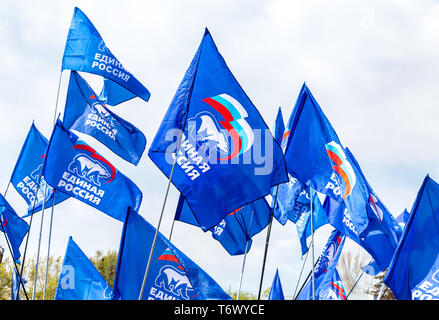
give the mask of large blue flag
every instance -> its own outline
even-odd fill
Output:
[[[86,72],[96,74],[102,76],[112,82],[111,86],[117,95],[123,91],[125,94],[111,98],[108,96],[112,93],[107,92],[105,103],[109,105],[114,105],[122,102],[137,96],[146,101],[150,99],[150,93],[119,61],[111,52],[107,46],[99,33],[88,18],[79,8],[75,7],[67,39],[62,62],[62,70],[66,69]],[[126,93],[128,90],[131,94]]]
[[[71,71],[63,121],[66,128],[90,135],[105,145],[116,154],[133,164],[137,165],[144,151],[146,143],[146,139],[143,133],[133,125],[118,116],[99,101],[91,87],[87,83],[77,72]]]
[[[352,153],[346,148],[346,155],[366,184],[368,189],[368,203],[364,210],[368,217],[369,223],[361,236],[352,220],[351,213],[344,204],[328,197],[325,200],[324,207],[327,213],[330,224],[364,248],[375,260],[377,266],[379,266],[379,271],[383,271],[388,267],[396,248],[401,235],[401,230],[392,215],[387,209],[368,183]],[[369,267],[373,266],[376,274],[376,266],[372,264]]]
[[[340,232],[336,230],[333,230],[321,255],[318,263],[315,269],[315,300],[346,300],[345,292],[336,268],[345,240],[345,236]],[[312,291],[312,280],[310,277],[309,279],[298,296],[296,300],[312,300],[313,296]]]
[[[153,161],[168,178],[175,162],[175,166],[171,180],[184,196],[204,231],[214,227],[230,212],[270,193],[271,187],[287,181],[286,167],[282,151],[256,108],[233,76],[219,52],[210,34],[206,29],[203,39],[181,83],[152,143],[148,154]]]
[[[41,210],[43,205],[45,191],[46,195],[45,200],[45,208],[51,207],[54,201],[53,197],[55,196],[55,205],[69,198],[69,196],[60,192],[54,194],[54,189],[46,183],[44,177],[40,177],[43,164],[48,144],[47,140],[40,132],[33,122],[21,150],[11,177],[11,183],[17,191],[24,199],[28,205],[28,213],[22,217],[28,216]]]
[[[143,293],[142,299],[147,300],[228,300],[232,298],[205,272],[170,242],[159,232],[157,239]],[[114,299],[129,300],[138,300],[152,244],[156,229],[135,211],[129,208],[123,230],[120,247],[114,283]]]
[[[353,165],[347,158],[343,147],[335,131],[312,95],[305,83],[302,88],[288,123],[287,127],[291,132],[289,136],[285,153],[285,160],[290,174],[318,192],[325,194],[335,199],[339,202],[344,202],[351,213],[351,218],[360,236],[367,226],[369,221],[365,208],[368,202],[367,186]]]
[[[276,273],[274,278],[272,284],[269,295],[268,300],[285,300],[283,291],[279,275],[278,270],[279,269],[276,269]]]
[[[21,257],[20,251],[20,246],[26,234],[29,230],[29,225],[21,218],[17,214],[4,197],[0,193],[0,221],[1,225],[0,230],[6,234],[13,252],[13,257],[15,261]]]
[[[73,240],[70,236],[65,254],[64,259],[55,294],[54,300],[109,300],[112,298],[113,292],[111,288],[106,281],[93,264],[87,257]]]
[[[128,178],[119,171],[107,160],[90,146],[84,142],[79,140],[77,136],[66,128],[58,118],[56,123],[49,143],[43,168],[43,175],[49,185],[105,213],[118,220],[123,221],[126,215],[126,211],[129,206],[139,209],[142,199],[142,193],[138,187]]]
[[[427,174],[418,193],[401,238],[386,275],[384,281],[392,290],[396,298],[400,300],[427,300],[438,299],[439,295],[439,184],[432,179]]]
[[[238,255],[246,253],[250,250],[252,243],[252,237],[264,229],[269,223],[270,219],[271,209],[265,198],[261,198],[230,213],[217,225],[210,229],[213,238],[221,243],[221,244],[230,255]],[[200,226],[193,213],[182,195],[180,196],[175,216],[175,220],[181,221],[196,226]]]

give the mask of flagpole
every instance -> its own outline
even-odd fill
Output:
[[[33,295],[32,300],[35,300],[36,291],[36,287],[38,272],[39,259],[42,231],[44,219],[44,215],[46,198],[47,189],[47,185],[46,183],[43,193],[43,200],[41,216],[40,225],[40,229],[38,245],[36,261],[34,278],[33,291]],[[41,172],[40,177],[42,174]]]
[[[171,241],[171,239],[173,232],[175,220],[175,217],[172,222],[171,228],[168,240]]]
[[[277,202],[277,198],[279,186],[277,184],[273,208],[270,215],[270,221],[268,226],[267,233],[265,248],[264,252],[263,263],[261,273],[259,289],[258,296],[258,300],[260,300],[262,288],[264,271],[266,262],[268,247],[270,236],[274,212]]]
[[[295,289],[293,295],[293,299],[296,295],[297,289],[303,272],[307,259],[309,253],[309,249],[306,253],[304,261],[302,265],[302,267],[297,281]]]
[[[42,175],[40,174],[38,179],[38,183],[37,188],[35,193],[35,197],[33,203],[30,220],[29,225],[29,230],[26,238],[26,242],[23,256],[23,260],[21,265],[20,274],[20,280],[21,282],[23,271],[24,273],[24,268],[25,260],[27,252],[28,242],[30,234],[33,218],[35,207],[37,197],[40,187],[41,177]],[[20,286],[17,291],[16,300],[18,300],[19,293],[20,289]]]
[[[308,275],[304,282],[303,283],[295,298],[293,299],[296,300],[297,300],[298,297],[306,284],[308,280],[311,276],[312,272],[312,270],[311,270]],[[314,264],[314,268],[316,267],[319,261],[320,258],[320,256]]]
[[[249,239],[247,239],[246,242],[245,250],[244,255],[242,267],[240,278],[240,282],[237,295],[237,300],[239,300],[242,284],[243,279],[243,275],[245,266],[246,258],[248,250]],[[249,229],[251,233],[251,229],[254,213],[254,211],[252,211],[252,215],[251,216]]]
[[[19,273],[18,268],[15,260],[14,257],[13,251],[8,238],[4,229],[4,226],[2,221],[0,219],[0,223],[8,248],[11,255],[12,261],[14,263],[14,267],[17,273],[18,275]],[[25,289],[24,284],[21,277],[20,277],[19,281],[22,286],[27,300],[29,300],[28,297],[27,293]],[[9,188],[11,181],[9,180],[4,194],[4,198],[5,198]],[[20,286],[21,285],[17,286],[20,287]]]
[[[48,277],[49,261],[50,255],[51,241],[52,229],[53,215],[55,203],[55,195],[56,189],[53,189],[53,194],[51,212],[50,221],[49,234],[48,245],[47,258],[46,265],[45,282],[44,289],[43,300],[47,299],[46,298],[47,283]]]
[[[177,160],[177,155],[179,151],[181,139],[182,131],[181,131],[179,136],[177,140],[178,144],[178,147],[176,152],[175,153],[174,163],[173,163],[166,191],[164,200],[159,218],[158,224],[156,230],[151,248],[150,253],[148,260],[147,265],[144,276],[138,300],[141,300],[143,295],[148,274],[152,259],[154,249],[155,249],[156,242],[164,211],[165,206],[170,188],[171,183],[174,170]]]
[[[310,188],[310,197],[311,217],[311,228],[312,234],[311,232],[312,244],[312,289],[312,300],[315,300],[315,276],[314,267],[315,269],[314,263],[315,259],[314,254],[314,235],[313,216],[313,190],[314,189]]]

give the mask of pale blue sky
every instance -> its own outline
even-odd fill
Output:
[[[337,132],[342,143],[354,153],[371,185],[395,217],[406,207],[410,209],[425,174],[429,173],[433,179],[439,179],[439,162],[437,126],[439,119],[437,92],[439,77],[439,41],[439,4],[434,1],[364,1],[360,4],[352,1],[231,1],[37,1],[9,1],[0,3],[0,67],[2,78],[0,88],[0,108],[2,123],[0,134],[1,161],[0,188],[5,189],[23,141],[33,120],[46,137],[50,135],[63,50],[74,6],[81,8],[99,31],[110,49],[126,68],[151,91],[150,102],[136,99],[115,107],[114,111],[143,131],[149,141],[144,156],[137,167],[122,160],[101,145],[85,136],[94,146],[140,187],[145,196],[139,213],[156,226],[168,180],[147,157],[147,149],[198,46],[204,31],[208,27],[220,51],[234,74],[271,128],[279,105],[288,119],[302,83],[306,82]],[[118,249],[122,224],[73,198],[55,207],[52,253],[63,255],[70,234],[87,255],[93,255],[97,249]],[[207,233],[182,223],[175,223],[173,242],[213,277],[225,289],[237,290],[243,256],[232,257]],[[278,267],[286,295],[292,295],[300,270],[299,244],[294,224],[289,223],[284,227],[274,223],[263,288],[269,286]],[[255,237],[253,247],[248,256],[243,290],[257,293],[266,232]],[[168,236],[179,193],[172,187],[165,211],[161,231]],[[6,197],[19,214],[25,213],[26,203],[11,188]],[[30,254],[35,255],[41,214],[36,214],[30,237]],[[325,227],[317,232],[316,257],[324,245],[331,229]],[[69,72],[63,72],[58,111],[63,109]],[[41,254],[46,255],[49,210],[45,212]],[[91,82],[99,93],[100,80],[89,76]],[[346,248],[362,250],[348,242]]]

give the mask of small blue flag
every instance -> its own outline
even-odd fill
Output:
[[[53,188],[46,183],[44,177],[40,177],[43,164],[48,144],[47,140],[40,132],[32,122],[31,127],[26,138],[21,150],[11,177],[11,183],[18,192],[28,204],[28,213],[22,217],[26,217],[41,210],[43,205],[44,197],[44,191],[46,192],[45,203],[45,208],[51,207],[55,198],[55,205],[69,198],[69,196],[60,192],[55,194]]]
[[[65,254],[64,259],[55,294],[54,300],[111,300],[113,293],[111,288],[106,281],[93,264],[87,257],[73,240],[70,236]]]
[[[276,273],[271,287],[269,295],[268,300],[285,300],[283,291],[279,275],[278,270],[279,269],[276,269]]]
[[[150,97],[150,93],[119,61],[111,52],[107,46],[99,33],[88,18],[79,8],[75,7],[67,39],[62,62],[62,70],[66,69],[86,72],[96,74],[108,79],[108,81],[113,82],[111,86],[117,89],[111,90],[117,93],[130,91],[129,99],[136,95],[147,102]],[[109,96],[111,93],[107,91],[105,103],[111,105],[125,101],[119,97],[115,97],[113,101]],[[122,96],[127,98],[127,93]]]
[[[231,298],[213,279],[162,235],[158,234],[142,298],[144,300],[230,300]],[[156,229],[131,208],[129,207],[123,229],[114,283],[114,299],[125,300],[137,300],[139,297],[148,260]]]
[[[365,273],[369,275],[374,276],[378,275],[379,273],[383,271],[381,267],[377,264],[375,260],[372,260],[370,263],[365,266],[364,266],[361,268]]]
[[[393,257],[386,275],[383,282],[390,287],[395,296],[399,300],[427,300],[438,299],[439,293],[439,184],[432,179],[427,174],[418,193],[398,246]]]
[[[50,139],[42,172],[48,184],[57,189],[101,211],[118,220],[123,221],[125,217],[128,206],[139,209],[142,199],[142,193],[138,187],[129,179],[119,171],[106,159],[85,142],[79,140],[77,136],[66,128],[58,118]]]
[[[0,221],[1,225],[0,230],[6,234],[13,252],[13,256],[14,260],[18,260],[21,256],[20,251],[20,246],[26,234],[29,230],[29,225],[21,218],[17,214],[4,197],[0,193]]]
[[[346,237],[336,230],[333,230],[322,253],[315,269],[315,300],[346,300],[345,292],[336,268]],[[299,300],[313,300],[312,285],[311,276],[296,299]]]
[[[269,223],[270,219],[271,209],[264,197],[257,200],[228,214],[219,224],[210,229],[213,238],[220,242],[226,251],[231,255],[238,255],[246,253],[250,250],[252,243],[252,237],[262,231]],[[175,220],[181,221],[198,227],[200,226],[189,206],[182,195],[180,196],[175,216]]]
[[[368,202],[367,186],[353,164],[348,160],[343,147],[335,131],[305,83],[302,88],[288,123],[287,128],[291,131],[285,152],[285,160],[287,164],[289,174],[293,176],[318,192],[325,194],[340,202],[344,202],[351,213],[351,218],[360,236],[370,222],[365,209]]]
[[[229,213],[270,193],[272,187],[288,181],[285,163],[282,151],[256,108],[236,80],[220,54],[207,28],[202,41],[177,91],[153,141],[148,154],[151,159],[169,179],[173,167],[172,182],[184,196],[204,231],[214,227]]]
[[[410,214],[409,213],[406,208],[399,216],[395,218],[396,223],[397,222],[401,229],[402,230],[404,229],[405,225],[407,222]]]
[[[118,116],[99,101],[91,87],[87,83],[77,72],[71,71],[63,121],[66,128],[75,130],[93,137],[105,145],[116,154],[133,164],[137,165],[144,151],[146,143],[146,139],[143,133],[131,124]]]
[[[382,272],[387,268],[394,253],[401,235],[401,230],[393,217],[370,186],[363,174],[356,160],[350,151],[346,147],[345,151],[346,155],[357,171],[359,176],[361,176],[367,187],[368,197],[368,203],[364,210],[368,217],[369,223],[361,236],[352,220],[353,220],[351,213],[343,203],[339,203],[332,199],[326,198],[324,205],[326,211],[331,225],[364,248],[373,258]]]

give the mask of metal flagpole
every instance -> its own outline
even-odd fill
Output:
[[[303,272],[305,264],[306,264],[307,258],[309,253],[309,249],[306,253],[304,261],[302,265],[302,267],[297,281],[295,289],[293,295],[293,299],[296,295],[297,289]]]
[[[50,253],[51,241],[52,229],[53,215],[55,203],[55,197],[56,189],[53,189],[53,195],[50,220],[49,234],[48,245],[47,258],[46,265],[45,282],[44,289],[43,300],[45,300],[46,296],[47,285],[48,275],[49,263]]]
[[[165,206],[167,199],[171,183],[174,170],[177,160],[177,155],[179,151],[180,147],[181,140],[182,134],[184,132],[181,131],[177,139],[178,147],[175,153],[174,163],[173,164],[170,175],[165,196],[160,215],[158,223],[151,248],[149,257],[142,284],[138,300],[141,300],[143,295],[148,274],[150,266],[152,260],[153,252],[155,248],[156,242],[164,211]]]
[[[244,255],[242,267],[240,278],[240,282],[237,295],[237,300],[239,300],[242,284],[243,279],[243,275],[245,266],[246,258],[248,249],[249,239],[246,240],[246,245]],[[254,213],[254,211],[252,211],[252,215],[250,220],[250,224],[249,229],[251,233],[251,229]]]
[[[44,217],[45,206],[47,189],[47,184],[45,184],[45,186],[43,194],[43,200],[41,218],[40,225],[40,229],[38,245],[36,261],[34,278],[33,291],[33,295],[32,300],[35,300],[36,291],[36,287],[38,272],[39,259],[40,251],[41,240],[42,232]]]
[[[173,232],[175,221],[175,217],[172,222],[170,233],[168,240],[171,241],[171,239]]]
[[[313,216],[313,190],[314,189],[310,188],[310,197],[311,217],[311,229],[312,235],[311,233],[312,243],[312,266],[313,264],[312,271],[312,300],[315,300],[315,267],[314,263],[315,259],[314,254],[314,235]]]
[[[311,270],[308,275],[304,282],[303,282],[301,287],[294,299],[295,300],[297,300],[298,297],[306,284],[308,280],[311,276],[312,272],[312,270]],[[314,268],[316,267],[319,261],[320,258],[320,256],[314,264]]]
[[[357,277],[357,278],[354,284],[347,295],[346,298],[347,299],[356,286],[359,281],[365,272],[362,268],[361,274]],[[368,263],[370,264],[373,260],[373,259]]]
[[[16,262],[14,258],[13,250],[12,249],[8,238],[4,229],[4,227],[7,223],[7,220],[4,224],[0,219],[0,223],[8,248],[11,255],[12,261],[14,263],[14,267],[18,275],[19,273],[19,271]],[[21,277],[20,277],[19,281],[21,285],[22,286],[27,300],[29,300],[28,297],[27,293],[25,289],[24,284]],[[5,192],[4,195],[5,198],[9,188],[11,181],[9,181]]]
[[[263,278],[265,267],[266,260],[268,248],[269,241],[270,237],[271,229],[274,213],[275,208],[277,203],[277,198],[279,185],[277,185],[274,202],[272,211],[271,212],[269,225],[268,225],[266,241],[262,268],[260,280],[259,290],[258,295],[258,300],[260,300],[261,293],[262,289]]]

